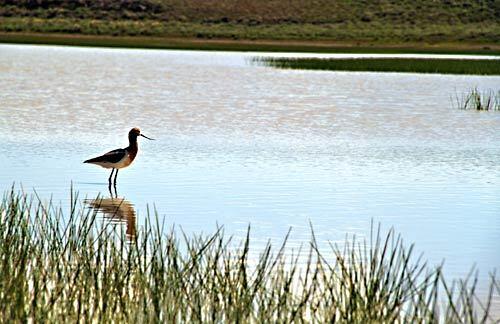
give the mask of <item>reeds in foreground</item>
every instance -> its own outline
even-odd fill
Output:
[[[481,92],[476,88],[469,90],[467,94],[462,94],[462,96],[457,95],[456,93],[454,102],[456,107],[459,109],[467,110],[488,111],[500,111],[500,90],[495,93],[492,89]]]
[[[474,278],[449,286],[442,277],[441,268],[431,269],[411,252],[391,230],[384,238],[378,230],[367,243],[351,241],[343,248],[332,246],[327,254],[319,253],[313,234],[307,251],[299,257],[286,253],[286,237],[282,246],[275,251],[269,243],[256,259],[250,257],[250,234],[240,242],[234,242],[219,229],[213,235],[180,236],[173,230],[166,232],[156,216],[148,217],[144,226],[138,229],[132,240],[97,216],[96,211],[81,207],[77,197],[73,197],[70,210],[67,215],[51,204],[41,204],[41,200],[11,191],[4,195],[0,210],[0,322],[234,322],[299,322],[384,323],[401,322],[422,323],[442,321],[448,323],[474,323],[495,322],[489,303],[500,294],[500,284],[492,274],[490,294],[481,299],[476,296]]]

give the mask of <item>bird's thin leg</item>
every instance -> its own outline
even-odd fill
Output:
[[[113,173],[115,169],[113,168],[111,172],[110,177],[108,179],[108,188],[111,193],[112,179]]]
[[[111,186],[111,184],[113,173],[115,169],[113,168],[110,175],[108,179],[108,182]]]
[[[114,181],[114,185],[116,188],[116,183],[117,175],[119,170],[117,168],[116,171]]]

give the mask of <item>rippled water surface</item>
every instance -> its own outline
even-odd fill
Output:
[[[0,189],[7,190],[14,182],[28,192],[35,189],[42,198],[68,206],[71,182],[82,198],[109,197],[107,186],[108,171],[81,161],[116,148],[126,146],[128,129],[137,126],[156,141],[141,140],[138,158],[131,167],[119,172],[117,194],[125,199],[141,226],[148,206],[154,206],[167,225],[178,225],[188,232],[213,232],[217,223],[237,237],[242,236],[250,222],[254,242],[279,241],[292,226],[290,246],[296,247],[310,239],[309,222],[313,225],[319,242],[342,242],[346,234],[367,237],[372,219],[386,229],[393,227],[434,265],[445,259],[445,269],[453,277],[464,276],[475,263],[483,279],[493,268],[500,268],[500,113],[464,111],[453,108],[450,97],[474,87],[499,90],[500,77],[379,73],[358,73],[280,70],[248,64],[253,53],[195,52],[0,45]]]

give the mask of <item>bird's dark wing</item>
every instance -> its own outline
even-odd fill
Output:
[[[118,149],[111,151],[101,156],[97,157],[84,161],[84,163],[104,162],[115,163],[120,161],[126,154],[126,150],[124,149]]]

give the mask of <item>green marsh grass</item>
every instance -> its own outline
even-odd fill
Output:
[[[496,92],[492,90],[480,91],[476,88],[475,88],[468,91],[467,93],[460,96],[456,93],[454,100],[454,106],[460,109],[466,110],[489,111],[500,111],[500,90],[496,91]]]
[[[406,24],[397,24],[390,27],[375,23],[310,23],[272,22],[266,23],[238,22],[194,21],[147,18],[141,19],[123,19],[55,17],[51,18],[18,16],[2,17],[0,8],[0,31],[9,33],[13,32],[28,33],[61,33],[87,35],[129,36],[184,37],[192,37],[200,39],[214,39],[279,40],[330,41],[337,42],[350,41],[355,43],[376,44],[399,44],[403,46],[412,42],[433,44],[437,42],[452,43],[464,45],[481,45],[486,48],[492,46],[498,50],[496,39],[500,28],[494,24],[486,24],[470,23],[459,29],[453,28],[446,24],[426,24],[420,27],[411,27]]]
[[[453,59],[431,59],[409,58],[343,58],[339,59],[335,58],[324,59],[318,58],[254,58],[253,63],[273,67],[287,69],[330,70],[335,71],[358,71],[391,72],[428,73],[452,74],[500,75],[500,60]]]
[[[128,36],[110,35],[55,33],[22,32],[22,30],[14,26],[9,27],[8,32],[3,31],[0,25],[0,43],[81,46],[123,48],[171,49],[194,50],[231,51],[298,52],[327,53],[371,53],[390,54],[413,53],[446,54],[493,55],[500,55],[500,50],[486,46],[480,46],[476,44],[444,44],[432,46],[418,43],[384,44],[376,43],[340,42],[328,43],[312,41],[275,40],[259,39],[255,37],[248,39],[237,39],[233,37],[224,39],[218,38],[199,38],[200,34],[181,36],[148,36],[140,35]]]
[[[392,230],[386,236],[375,230],[367,243],[352,239],[343,247],[332,245],[327,253],[320,253],[312,230],[310,244],[301,253],[287,254],[286,239],[276,250],[269,243],[255,259],[250,249],[250,229],[245,238],[237,243],[220,228],[210,235],[189,236],[174,230],[167,231],[156,215],[147,216],[144,224],[132,239],[98,216],[95,209],[84,208],[76,195],[72,195],[70,209],[66,212],[50,203],[43,203],[37,198],[12,191],[5,194],[0,206],[0,322],[266,322],[306,322],[375,323],[410,322],[483,323],[496,321],[491,310],[491,303],[500,293],[500,284],[492,274],[490,294],[483,298],[477,297],[475,277],[449,285],[442,276],[441,267],[433,269],[414,256],[412,245],[407,248]]]

